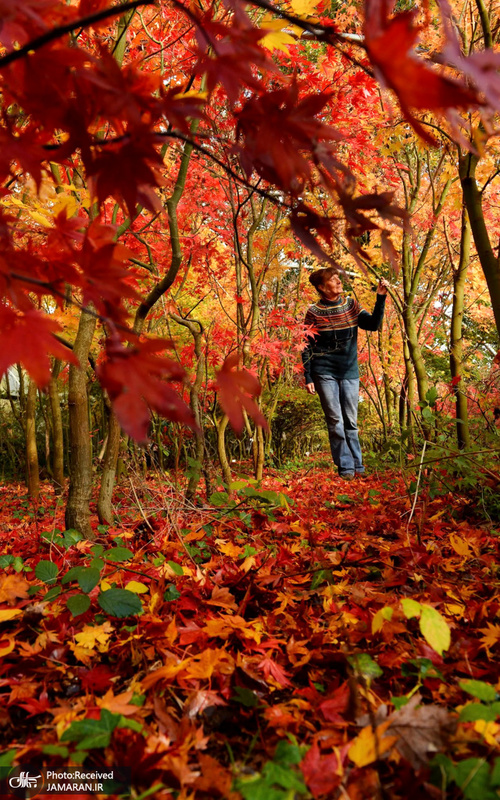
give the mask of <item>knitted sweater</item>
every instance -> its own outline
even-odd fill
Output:
[[[382,322],[385,306],[385,295],[377,295],[373,314],[362,309],[356,299],[340,297],[337,301],[329,301],[323,298],[309,308],[304,319],[306,325],[315,327],[318,332],[307,337],[307,344],[302,353],[306,384],[314,382],[314,378],[330,376],[339,379],[355,379],[359,377],[357,354],[357,337],[358,327],[370,331],[376,331]]]

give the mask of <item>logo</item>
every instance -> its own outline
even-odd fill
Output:
[[[43,790],[45,783],[44,778],[40,770],[32,767],[16,767],[12,772],[8,780],[9,787],[13,794],[23,798],[33,798]]]

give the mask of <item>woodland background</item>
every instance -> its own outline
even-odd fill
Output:
[[[500,99],[497,8],[482,1],[416,6],[411,2],[298,0],[213,3],[7,0],[0,5],[0,180],[0,467],[3,487],[0,570],[0,728],[5,744],[0,770],[24,765],[132,765],[132,797],[225,798],[497,798],[500,785],[498,644],[500,640],[498,589],[500,378],[498,342],[500,323],[498,106]],[[378,278],[390,280],[390,295],[381,331],[360,335],[360,426],[370,479],[346,485],[333,474],[320,402],[304,391],[301,364],[306,306],[316,297],[307,277],[320,264],[336,264],[349,291],[370,311]]]

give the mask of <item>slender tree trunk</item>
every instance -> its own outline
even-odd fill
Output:
[[[61,366],[61,362],[58,358],[54,363],[51,380],[49,386],[49,397],[51,413],[52,433],[52,478],[55,494],[61,494],[64,486],[64,443],[62,417],[60,401],[57,381]]]
[[[86,365],[96,325],[96,317],[82,310],[77,334],[73,350],[79,362],[79,366],[70,365],[68,405],[69,409],[70,465],[70,486],[66,511],[66,528],[78,530],[86,539],[93,539],[94,535],[90,523],[90,510],[89,505],[92,489],[92,446],[90,432],[87,388]]]
[[[410,442],[413,446],[413,415],[415,407],[415,382],[412,362],[411,361],[409,349],[407,341],[405,339],[403,347],[403,352],[406,372],[405,379],[406,388],[405,391],[406,417],[406,428]]]
[[[177,207],[184,191],[188,169],[193,149],[192,144],[186,143],[184,146],[176,182],[172,195],[166,202],[168,215],[170,239],[172,251],[171,264],[166,274],[157,284],[138,308],[134,323],[134,333],[141,335],[145,321],[149,312],[158,300],[169,291],[177,276],[182,262],[182,251],[178,226]],[[98,510],[99,518],[103,520],[110,519],[112,495],[114,487],[120,442],[120,426],[113,411],[111,413],[109,423],[109,434],[98,501]],[[200,122],[196,119],[192,124],[191,131],[194,136]]]
[[[37,388],[35,382],[29,377],[26,402],[25,421],[26,455],[27,483],[28,496],[36,501],[38,499],[40,490],[39,481],[39,467],[36,436],[36,408]]]
[[[106,524],[110,525],[113,523],[112,502],[112,496],[115,480],[116,466],[120,447],[121,433],[121,429],[115,414],[111,411],[109,418],[108,438],[101,477],[100,491],[97,506],[98,519],[101,524]]]
[[[225,445],[225,433],[229,420],[226,414],[217,422],[217,447],[218,455],[225,483],[229,487],[232,481],[232,476]],[[230,495],[229,488],[228,491]]]
[[[255,476],[258,481],[262,480],[265,460],[264,433],[262,428],[256,426],[255,433],[256,445],[256,459]]]
[[[462,225],[460,249],[460,256],[458,268],[453,274],[454,288],[450,337],[450,367],[455,397],[457,442],[460,449],[470,447],[470,439],[468,417],[467,398],[463,390],[463,320],[465,285],[470,258],[471,229],[468,219],[467,210],[463,207],[462,218]]]
[[[460,159],[459,170],[464,202],[467,210],[476,249],[487,284],[489,292],[497,329],[500,336],[500,268],[499,261],[493,250],[485,220],[482,202],[482,194],[478,187],[476,179],[476,170],[478,162],[478,156],[470,153]]]
[[[203,379],[204,369],[204,362],[202,356],[202,343],[203,327],[199,321],[185,319],[172,312],[171,316],[174,321],[183,326],[188,328],[194,339],[194,349],[196,360],[196,368],[195,379],[190,390],[190,405],[197,427],[194,433],[195,439],[195,465],[192,469],[185,495],[186,499],[191,500],[195,495],[204,465],[205,446],[199,394]]]

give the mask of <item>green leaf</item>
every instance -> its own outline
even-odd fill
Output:
[[[354,669],[364,677],[370,679],[380,677],[383,673],[382,669],[372,658],[369,654],[362,653],[347,657],[348,661]]]
[[[176,575],[181,576],[184,574],[183,570],[182,565],[181,565],[174,561],[168,560],[168,565]]]
[[[427,422],[431,423],[435,418],[433,413],[430,407],[427,406],[423,408],[422,412],[422,416],[426,422]]]
[[[91,552],[97,557],[101,556],[103,554],[105,547],[101,544],[94,544],[90,549]]]
[[[69,727],[62,735],[60,741],[63,742],[77,742],[77,750],[84,750],[107,747],[110,743],[112,733],[122,719],[121,715],[113,714],[106,709],[102,709],[100,719],[86,719],[73,722]]]
[[[479,758],[469,758],[455,765],[456,782],[461,789],[466,800],[498,800],[498,793],[491,787],[490,778],[490,770],[489,765]]]
[[[91,562],[89,566],[94,569],[101,571],[105,565],[103,559],[99,557],[95,557]]]
[[[0,753],[0,780],[3,780],[7,778],[11,770],[13,760],[16,756],[17,750],[13,749]]]
[[[497,757],[494,762],[490,782],[491,786],[498,787],[500,786],[500,757]]]
[[[425,396],[425,400],[426,400],[429,406],[433,406],[435,403],[438,397],[438,392],[436,388],[437,387],[431,387],[427,392]]]
[[[459,685],[464,691],[476,698],[485,702],[492,703],[496,698],[496,689],[491,685],[481,681],[471,679],[473,680],[465,680],[460,682]]]
[[[176,600],[182,595],[175,586],[174,584],[170,584],[165,590],[163,599],[167,602],[171,602]]]
[[[404,598],[400,601],[406,618],[409,619],[417,617],[420,617],[421,612],[422,608],[421,604],[414,600],[410,598]]]
[[[118,546],[109,549],[105,551],[102,555],[102,557],[109,560],[113,562],[121,562],[133,559],[133,553],[127,548]]]
[[[390,702],[394,705],[395,709],[398,710],[403,707],[409,702],[409,698],[404,695],[399,697],[394,697],[394,696],[390,698]]]
[[[61,580],[61,583],[64,585],[71,582],[77,581],[79,575],[84,568],[84,567],[80,566],[76,566],[69,569],[65,574]]]
[[[63,533],[62,541],[65,547],[68,548],[74,545],[83,539],[83,535],[78,531],[73,529],[69,529]]]
[[[84,593],[89,593],[98,583],[100,579],[100,570],[92,567],[88,567],[86,568],[82,568],[77,578],[79,586]]]
[[[229,502],[229,497],[228,493],[224,492],[214,492],[209,498],[209,503],[214,506],[219,507],[226,506]]]
[[[277,785],[283,788],[305,793],[306,787],[298,773],[286,766],[269,760],[264,767],[262,774],[265,779],[272,785]]]
[[[111,588],[99,594],[98,599],[99,605],[104,611],[112,616],[120,618],[142,613],[143,607],[138,595],[125,589],[117,588]]]
[[[280,764],[287,766],[299,764],[302,760],[308,747],[300,746],[295,742],[284,739],[279,741],[275,751],[273,761]]]
[[[250,689],[246,687],[237,686],[234,688],[234,692],[231,699],[236,702],[248,708],[257,707],[259,704],[259,700],[256,694]]]
[[[14,559],[13,563],[13,567],[15,571],[19,573],[23,570],[24,566],[24,564],[23,560],[20,556],[16,556]]]
[[[445,650],[449,649],[451,641],[451,634],[450,629],[446,621],[439,611],[431,606],[423,605],[419,624],[421,632],[429,645],[441,656]]]
[[[73,617],[79,616],[87,611],[90,607],[91,603],[90,599],[87,595],[83,594],[76,594],[69,597],[66,602],[67,607],[70,611]]]
[[[60,595],[62,591],[62,587],[57,585],[50,588],[43,597],[43,600],[48,602],[52,600]]]
[[[35,574],[37,578],[45,583],[49,584],[54,583],[57,577],[59,571],[57,566],[54,562],[47,560],[42,560],[36,565],[35,570]]]
[[[498,716],[494,709],[489,706],[479,703],[471,703],[462,708],[459,717],[460,721],[467,722],[482,720],[489,722],[494,722]]]
[[[0,556],[0,569],[4,569],[13,564],[14,560],[14,556],[10,554],[8,554]]]
[[[44,754],[61,756],[63,758],[68,758],[69,751],[67,747],[60,745],[48,744],[50,745],[46,745],[41,749]]]

